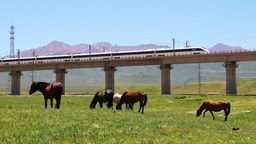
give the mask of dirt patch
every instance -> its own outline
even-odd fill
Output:
[[[235,114],[244,113],[248,113],[253,111],[251,110],[245,110],[243,111],[242,111],[238,112],[240,111],[236,112],[232,112],[229,114]]]

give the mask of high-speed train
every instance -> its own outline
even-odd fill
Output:
[[[126,56],[143,56],[147,57],[158,56],[175,55],[182,54],[199,54],[210,53],[208,52],[210,51],[205,48],[196,46],[188,46],[190,47],[178,48],[174,48],[176,49],[170,48],[166,48],[148,49],[144,50],[124,51],[111,52],[93,53],[89,53],[73,54],[63,55],[43,56],[26,57],[14,58],[3,58],[1,59],[1,63],[5,63],[18,62],[16,61],[23,62],[35,61],[54,60],[65,60],[72,61],[81,59],[86,58],[103,58],[101,59],[120,58]]]

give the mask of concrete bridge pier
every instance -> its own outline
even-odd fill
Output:
[[[56,75],[56,80],[57,82],[61,82],[63,85],[63,94],[65,94],[65,74],[67,73],[66,69],[55,69],[54,72]]]
[[[226,69],[226,94],[237,94],[236,76],[236,69],[239,65],[235,62],[225,62],[225,64],[223,64],[223,67],[227,68]]]
[[[22,72],[20,71],[12,71],[8,74],[11,76],[11,93],[9,94],[14,95],[20,95],[20,77],[22,76]]]
[[[105,74],[105,89],[110,89],[114,91],[114,73],[116,70],[116,68],[114,67],[109,66],[105,66],[104,68]]]
[[[171,94],[171,88],[170,90],[171,82],[170,84],[171,79],[170,74],[170,70],[174,68],[169,64],[162,64],[164,65],[160,65],[161,73],[161,84],[162,94]]]

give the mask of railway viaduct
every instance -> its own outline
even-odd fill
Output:
[[[171,94],[171,88],[170,79],[172,64],[181,64],[204,63],[212,63],[221,62],[226,70],[226,94],[237,94],[236,75],[236,69],[238,66],[237,62],[242,61],[256,61],[256,51],[242,51],[238,52],[228,52],[200,54],[173,54],[163,55],[152,55],[144,56],[146,55],[131,56],[113,57],[85,58],[73,59],[51,60],[32,61],[20,62],[18,61],[10,63],[0,63],[0,72],[8,72],[11,77],[11,95],[20,95],[20,79],[22,75],[22,71],[43,70],[54,70],[56,77],[56,81],[60,81],[65,85],[65,74],[67,73],[66,69],[87,68],[104,68],[105,74],[105,89],[114,89],[114,74],[116,70],[116,67],[131,66],[138,66],[155,65],[160,66],[161,74],[161,84],[162,94]]]

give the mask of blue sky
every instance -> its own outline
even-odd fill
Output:
[[[68,44],[75,44],[86,43],[91,44],[104,41],[113,44],[129,46],[143,44],[155,44],[172,46],[171,39],[175,38],[177,47],[182,47],[187,39],[191,45],[200,45],[208,48],[218,43],[223,43],[232,46],[240,46],[247,49],[256,49],[255,43],[256,37],[256,1],[226,0],[144,0],[71,0],[73,1],[54,0],[0,0],[0,57],[9,55],[10,51],[10,35],[9,33],[11,24],[15,26],[15,54],[19,48],[22,51],[43,46],[55,40],[64,42]]]

